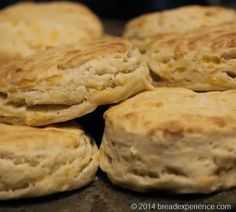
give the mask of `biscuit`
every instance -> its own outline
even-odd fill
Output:
[[[187,6],[169,10],[162,12],[157,12],[143,15],[128,22],[125,29],[124,36],[131,40],[142,52],[144,52],[149,49],[152,38],[155,37],[164,36],[168,34],[175,34],[189,31],[204,27],[214,26],[232,22],[235,22],[236,16],[235,10],[219,7],[193,6]]]
[[[0,200],[4,200],[11,199],[41,196],[64,191],[80,188],[90,183],[95,177],[98,166],[98,150],[93,140],[84,133],[79,126],[74,123],[65,123],[58,125],[41,128],[33,128],[25,126],[18,126],[8,125],[0,123]]]
[[[220,90],[235,89],[236,87],[236,25],[226,25],[224,26],[214,27],[203,30],[186,33],[184,35],[174,36],[170,39],[159,39],[152,43],[151,47],[147,53],[148,63],[154,83],[157,86],[185,87],[197,91],[209,91]]]
[[[102,25],[98,18],[86,7],[81,4],[69,2],[39,3],[30,3],[20,3],[9,7],[0,11],[0,35],[1,39],[0,44],[0,63],[4,63],[8,61],[24,58],[40,50],[61,45],[70,45],[76,43],[81,43],[88,42],[101,37],[103,33]]]
[[[33,126],[39,126],[53,123],[67,121],[82,116],[95,110],[97,106],[107,104],[116,103],[129,97],[139,92],[149,89],[150,85],[149,71],[143,58],[139,51],[128,41],[121,38],[111,38],[97,41],[84,45],[69,47],[60,47],[43,51],[19,62],[9,65],[1,66],[0,73],[0,121],[8,123]]]
[[[105,114],[105,130],[100,150],[100,166],[114,184],[137,191],[142,192],[150,191],[158,189],[177,193],[208,193],[224,189],[228,189],[236,186],[236,90],[225,91],[221,92],[197,93],[184,88],[160,88],[153,91],[149,91],[139,94],[132,98],[120,104],[109,109]]]

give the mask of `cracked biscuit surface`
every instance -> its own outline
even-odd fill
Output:
[[[111,38],[97,41],[84,45],[69,47],[60,47],[43,51],[19,62],[11,65],[2,66],[0,69],[0,121],[15,124],[23,124],[33,126],[39,126],[73,119],[84,115],[95,110],[97,106],[107,104],[116,103],[129,97],[139,92],[149,89],[150,85],[150,79],[148,69],[139,51],[127,40],[118,38]]]
[[[153,91],[149,91],[139,94],[132,98],[120,104],[109,109],[104,115],[105,121],[105,130],[101,147],[100,148],[100,167],[114,184],[137,191],[143,192],[157,190],[164,190],[177,193],[208,193],[224,189],[228,189],[236,186],[236,90],[225,91],[221,92],[197,93],[184,88],[160,88]]]
[[[90,183],[95,177],[98,166],[98,149],[92,139],[86,135],[80,127],[74,123],[69,122],[61,124],[49,126],[42,128],[35,128],[24,126],[18,126],[8,125],[0,123],[0,200],[13,199],[47,195],[58,192],[80,188]]]
[[[102,25],[99,19],[85,6],[81,4],[69,2],[39,3],[21,3],[11,6],[0,11],[0,35],[1,39],[0,44],[0,63],[4,63],[8,61],[24,58],[40,50],[63,45],[70,45],[76,43],[81,43],[88,42],[101,37],[103,33]]]
[[[148,52],[147,53],[148,63],[155,86],[185,87],[197,91],[207,91],[235,89],[236,87],[236,24],[213,27],[206,29],[186,33],[182,35],[171,36],[164,38],[160,38],[153,42]]]
[[[157,12],[149,14],[143,15],[130,21],[126,26],[124,36],[131,40],[142,52],[144,52],[149,49],[151,40],[156,37],[162,37],[171,34],[175,35],[179,33],[212,26],[221,25],[228,23],[235,22],[236,16],[236,11],[234,10],[221,7],[217,7],[213,6],[209,7],[203,6],[186,6],[175,9],[168,10],[163,12]]]

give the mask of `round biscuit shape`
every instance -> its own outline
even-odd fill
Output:
[[[74,45],[71,47],[60,47],[42,51],[34,55],[15,63],[0,67],[0,121],[8,123],[33,126],[40,126],[69,120],[80,117],[95,110],[100,105],[116,103],[147,89],[151,87],[151,81],[148,68],[140,52],[127,40],[120,38],[110,38],[96,41],[83,45]]]
[[[212,27],[200,30],[189,32],[184,34],[157,39],[153,42],[147,53],[148,66],[152,77],[154,86],[159,87],[159,86],[178,87],[185,87],[197,91],[214,91],[236,89],[236,24],[228,24],[230,25]]]
[[[24,3],[20,3],[6,8],[0,11],[0,35],[1,39],[0,48],[0,63],[4,63],[24,58],[44,49],[65,45],[71,45],[75,43],[85,43],[100,38],[103,34],[102,24],[98,18],[85,6],[79,3],[65,2],[37,3],[31,3],[28,2]]]
[[[109,109],[104,115],[105,121],[105,130],[100,150],[100,167],[105,172],[112,183],[135,191],[144,192],[156,190],[163,190],[176,193],[209,193],[224,189],[228,189],[236,186],[236,90],[220,92],[196,93],[190,90],[183,88],[160,88],[153,91],[144,92],[120,104]]]
[[[80,127],[74,123],[70,122],[57,125],[48,126],[43,128],[35,128],[24,126],[18,126],[8,125],[0,123],[0,200],[14,199],[41,196],[64,191],[81,188],[94,180],[98,165],[98,149],[92,139],[86,135]]]

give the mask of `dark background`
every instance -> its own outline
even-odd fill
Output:
[[[225,6],[236,7],[236,0],[81,0],[76,2],[81,2],[87,5],[96,13],[100,16],[104,18],[125,19],[129,19],[144,13],[155,11],[158,11],[166,9],[174,8],[179,6],[195,4],[204,5],[221,5]],[[9,0],[7,1],[0,1],[0,8],[5,7],[14,3],[21,2],[14,0]],[[42,2],[44,1],[37,0],[34,2]]]

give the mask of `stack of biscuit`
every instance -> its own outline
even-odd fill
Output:
[[[124,36],[132,41],[140,50],[146,59],[152,80],[153,90],[142,93],[112,108],[105,112],[105,130],[100,151],[100,166],[114,184],[137,191],[142,192],[161,190],[178,193],[208,193],[224,189],[228,189],[236,186],[236,10],[214,7],[188,6],[167,11],[147,14],[130,21],[126,26]]]
[[[0,11],[0,135],[0,199],[9,199],[39,196],[80,188],[92,182],[95,177],[98,166],[103,170],[114,184],[137,191],[143,192],[161,189],[178,193],[207,193],[236,186],[236,89],[236,41],[236,12],[230,9],[215,7],[186,7],[164,12],[145,15],[128,23],[123,38],[117,38],[104,36],[101,22],[89,9],[80,4],[64,2],[52,3],[21,3]],[[94,141],[74,119],[79,118],[95,111],[98,106],[116,104],[105,112],[105,129],[100,150]]]
[[[80,188],[94,180],[98,165],[99,152],[94,140],[84,132],[74,119],[92,112],[100,105],[117,103],[139,92],[146,90],[150,87],[150,78],[147,66],[142,57],[141,53],[127,39],[117,38],[103,38],[102,25],[96,16],[83,5],[65,2],[57,2],[53,3],[23,3],[6,8],[0,12],[0,33],[1,37],[0,54],[0,148],[0,200],[40,196],[68,190]]]

